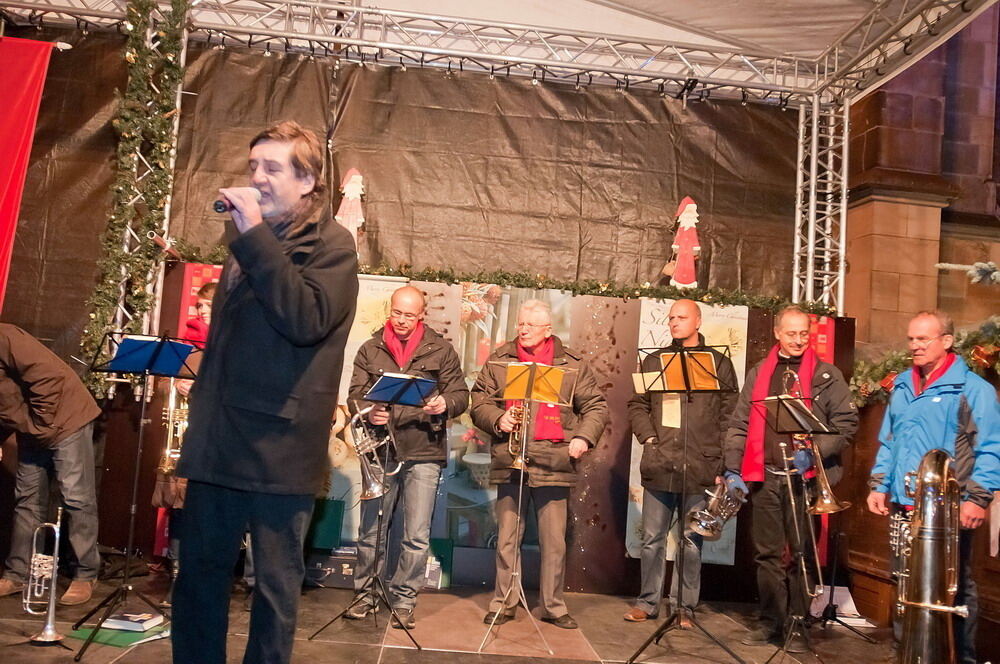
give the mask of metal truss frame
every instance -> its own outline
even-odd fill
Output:
[[[847,107],[945,41],[998,0],[875,0],[870,10],[816,58],[753,51],[740,44],[713,46],[652,40],[357,6],[350,0],[192,0],[188,27],[192,39],[388,66],[417,66],[488,72],[492,75],[523,75],[541,81],[576,85],[611,84],[622,90],[645,86],[682,99],[726,98],[800,108],[796,211],[794,299],[819,299],[843,312],[843,281],[847,146]],[[126,0],[0,0],[0,11],[11,20],[113,27],[124,22]],[[692,35],[704,34],[692,26]]]

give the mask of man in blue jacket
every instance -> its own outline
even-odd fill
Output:
[[[975,630],[978,607],[977,589],[971,574],[971,547],[973,530],[983,524],[994,490],[1000,489],[1000,409],[994,387],[971,371],[953,351],[954,325],[950,315],[939,311],[922,311],[910,320],[907,335],[914,368],[897,376],[879,436],[880,445],[869,483],[871,490],[867,502],[869,510],[878,515],[903,514],[912,508],[914,500],[906,495],[905,474],[916,471],[924,455],[934,449],[941,449],[952,455],[957,479],[962,489],[959,587],[955,602],[968,606],[968,619],[955,618],[955,643],[961,664],[975,664]],[[902,636],[899,621],[894,619],[894,635],[898,643]],[[894,567],[900,562],[894,555]]]

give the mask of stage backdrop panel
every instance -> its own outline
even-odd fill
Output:
[[[746,370],[747,326],[749,311],[747,307],[714,307],[699,303],[702,316],[701,332],[709,345],[728,346],[740,388],[742,388]],[[643,494],[639,469],[643,446],[632,436],[628,493],[627,526],[625,533],[626,551],[631,558],[638,558],[640,554],[642,526],[641,517]],[[668,312],[674,300],[654,300],[642,298],[638,337],[638,348],[650,350],[668,346],[672,341],[668,323]],[[732,565],[735,557],[735,543],[738,517],[734,517],[727,522],[721,538],[716,541],[705,541],[701,556],[704,562]],[[673,560],[678,544],[675,530],[671,530],[668,537],[667,560]],[[639,364],[637,359],[632,368]],[[652,395],[656,398],[663,395]]]
[[[656,279],[670,252],[674,215],[683,196],[692,196],[699,204],[702,253],[699,284],[785,294],[789,292],[794,195],[795,113],[725,102],[687,103],[638,90],[625,94],[597,86],[576,90],[569,86],[469,74],[347,66],[338,73],[332,148],[337,173],[356,167],[366,178],[365,223],[359,241],[363,263],[455,268],[460,271],[508,269],[559,277],[642,282]]]

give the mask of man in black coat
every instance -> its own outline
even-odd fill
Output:
[[[249,159],[251,187],[220,190],[230,207],[237,235],[230,243],[231,255],[224,269],[213,307],[213,322],[199,374],[192,390],[189,424],[177,472],[189,480],[180,537],[180,571],[174,592],[173,660],[176,664],[225,663],[230,583],[245,528],[253,538],[256,580],[245,663],[280,664],[290,660],[304,566],[302,550],[315,496],[328,472],[327,447],[347,337],[354,315],[358,287],[356,250],[350,233],[331,220],[314,221],[308,213],[320,188],[324,152],[316,136],[293,122],[282,122],[262,132],[252,141]]]
[[[640,465],[641,482],[644,489],[642,509],[641,590],[633,606],[624,616],[625,621],[641,622],[658,615],[663,592],[667,536],[672,527],[677,532],[684,548],[682,627],[691,624],[684,610],[693,611],[699,602],[702,537],[696,533],[684,534],[687,513],[704,499],[704,489],[713,485],[722,472],[722,442],[726,423],[736,401],[737,381],[731,360],[716,349],[708,347],[699,331],[702,320],[700,309],[695,301],[684,299],[674,302],[667,317],[673,343],[647,356],[642,363],[642,372],[659,372],[663,370],[661,355],[682,349],[712,354],[714,374],[718,379],[721,391],[686,395],[644,391],[633,396],[628,405],[631,429],[644,448]],[[679,564],[675,560],[669,597],[671,609],[678,609]],[[686,484],[684,476],[685,461],[687,465]]]
[[[398,466],[398,472],[383,478],[386,490],[384,497],[362,501],[357,563],[354,573],[356,603],[345,617],[360,620],[377,608],[373,595],[373,578],[384,571],[387,546],[385,537],[401,499],[402,506],[403,532],[396,569],[389,584],[390,601],[399,619],[391,621],[394,628],[415,626],[414,610],[418,593],[423,585],[435,502],[442,470],[447,460],[447,421],[462,414],[468,407],[469,393],[458,356],[451,343],[423,323],[426,305],[423,293],[415,287],[405,286],[392,293],[390,318],[359,350],[355,359],[349,397],[352,412],[372,406],[365,416],[374,436],[381,437],[390,429],[395,449],[376,451],[391,472]],[[364,395],[383,373],[400,373],[434,379],[438,383],[433,395],[422,408],[402,405],[385,406],[364,401]],[[377,561],[375,555],[380,508],[383,512],[381,549]]]

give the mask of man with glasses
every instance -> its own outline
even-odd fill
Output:
[[[388,460],[389,469],[401,464],[399,472],[385,477],[386,492],[382,498],[362,501],[358,545],[358,560],[354,575],[356,602],[345,617],[359,620],[378,608],[374,593],[374,576],[384,574],[386,547],[385,537],[401,499],[402,503],[403,533],[399,558],[389,585],[390,601],[400,621],[393,620],[394,628],[415,627],[414,610],[418,593],[423,585],[430,540],[431,524],[441,471],[447,460],[447,420],[458,416],[468,408],[469,394],[458,356],[451,343],[423,323],[426,305],[423,293],[415,287],[405,286],[395,291],[391,298],[389,319],[357,352],[349,394],[349,406],[353,412],[373,406],[365,417],[378,437],[384,436],[387,428],[395,443],[396,455]],[[422,408],[400,405],[369,404],[363,396],[382,374],[399,372],[433,379],[438,382],[434,394]],[[380,556],[375,559],[380,503],[383,511]]]
[[[940,311],[922,311],[910,320],[907,334],[912,356],[912,369],[896,377],[879,436],[880,443],[869,484],[871,491],[867,500],[869,510],[878,515],[901,519],[913,509],[913,499],[908,496],[905,488],[906,474],[916,471],[924,455],[935,448],[945,450],[955,459],[953,466],[962,491],[960,510],[959,577],[956,604],[965,605],[969,610],[968,618],[954,617],[955,647],[961,664],[975,663],[975,632],[978,609],[978,592],[971,574],[971,545],[974,530],[983,524],[995,490],[1000,489],[1000,409],[994,387],[970,371],[963,360],[954,353],[954,324],[950,316]],[[894,639],[898,643],[903,636],[899,616],[894,612]],[[900,560],[893,555],[894,571],[898,573]]]
[[[484,620],[486,624],[504,624],[514,617],[519,598],[514,582],[515,563],[526,523],[522,517],[520,533],[516,532],[518,487],[524,481],[521,509],[525,511],[529,500],[534,504],[541,552],[540,592],[543,611],[542,620],[565,629],[577,629],[577,623],[569,614],[563,597],[565,568],[567,509],[570,488],[575,485],[579,459],[600,440],[608,419],[606,403],[588,363],[581,355],[565,346],[552,332],[551,308],[537,299],[522,303],[518,316],[516,340],[496,348],[482,368],[472,391],[472,418],[475,425],[490,436],[491,442],[490,483],[497,485],[496,516],[498,526],[495,593]],[[568,369],[561,385],[560,401],[572,403],[569,407],[546,403],[533,408],[525,455],[526,471],[515,472],[511,467],[515,459],[508,444],[511,435],[520,424],[516,413],[522,402],[498,402],[506,382],[506,369],[509,364],[531,362]]]
[[[838,368],[819,360],[809,343],[810,317],[797,307],[786,307],[776,315],[774,329],[777,342],[767,357],[750,370],[734,410],[725,439],[725,482],[731,488],[739,488],[747,493],[747,483],[751,484],[752,530],[760,605],[759,624],[741,643],[748,645],[783,644],[790,617],[807,617],[806,584],[816,580],[803,579],[796,555],[787,563],[784,555],[787,546],[794,555],[801,548],[809,563],[813,554],[804,521],[793,513],[786,474],[805,474],[816,463],[822,462],[832,485],[838,482],[842,474],[840,455],[857,429],[858,415],[847,384]],[[778,433],[768,424],[763,399],[782,393],[801,398],[817,418],[837,433],[813,436],[811,449],[797,449],[791,462],[786,462],[781,445],[792,455],[793,443],[791,435]],[[807,651],[805,636],[797,631],[790,635],[786,651],[794,653]],[[803,542],[797,541],[795,523],[797,517]],[[796,492],[800,510],[804,508],[802,494]],[[818,450],[821,459],[814,459],[812,450]]]

